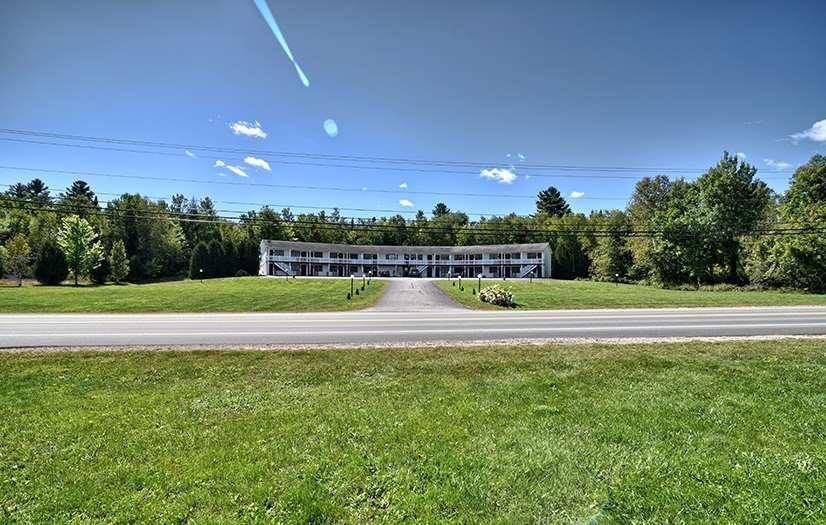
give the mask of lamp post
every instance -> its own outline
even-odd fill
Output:
[[[481,281],[482,275],[480,272],[477,277],[478,277],[478,292],[481,292]]]
[[[619,282],[619,273],[615,273],[615,285],[618,286]]]
[[[362,278],[363,276],[362,290],[366,289],[365,288],[366,282],[366,274],[363,273]]]
[[[368,271],[368,285],[370,284],[372,277],[372,270]]]
[[[462,278],[461,274],[458,276],[458,280],[460,292],[462,289]]]
[[[351,289],[350,293],[351,297],[353,296],[354,292],[354,274],[351,274]]]
[[[201,267],[199,270],[200,282],[203,283],[203,270]]]

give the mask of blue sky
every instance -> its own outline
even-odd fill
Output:
[[[0,165],[191,179],[202,183],[82,177],[103,193],[137,192],[162,197],[176,192],[223,201],[384,209],[404,211],[429,210],[437,200],[470,213],[532,213],[535,193],[552,183],[568,197],[575,211],[625,206],[635,178],[605,179],[605,172],[526,169],[525,164],[596,166],[703,168],[715,163],[723,149],[744,153],[774,188],[782,191],[793,167],[826,148],[826,127],[810,129],[826,115],[826,33],[821,29],[826,7],[822,1],[756,2],[567,1],[517,2],[468,1],[428,2],[269,0],[269,6],[310,84],[306,88],[252,0],[103,2],[91,1],[2,0],[0,12],[0,127],[61,133],[257,150],[481,162],[466,173],[407,172],[277,164],[278,157],[262,154],[248,155],[270,163],[270,171],[244,153],[226,155],[206,152],[194,158],[174,149],[162,155],[92,150],[0,141]],[[262,184],[380,189],[387,192],[310,190],[243,185]],[[56,191],[79,177],[46,173],[40,176]],[[0,169],[0,184],[26,180],[33,174]],[[421,195],[416,190],[480,194],[472,196]],[[338,124],[338,135],[330,138],[322,125],[329,118]],[[497,168],[488,178],[480,176],[481,167]],[[222,209],[246,209],[250,206],[220,204]],[[347,210],[344,215],[382,215]]]

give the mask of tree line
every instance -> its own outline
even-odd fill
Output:
[[[639,179],[625,209],[574,213],[556,188],[550,187],[537,194],[536,212],[526,217],[514,214],[469,220],[468,215],[439,202],[428,215],[420,209],[411,220],[400,215],[366,218],[344,218],[338,210],[296,214],[288,208],[278,211],[267,207],[243,213],[237,219],[221,215],[210,198],[189,199],[177,193],[168,202],[126,193],[102,205],[87,183],[79,180],[55,196],[41,179],[12,185],[0,199],[0,270],[22,276],[34,275],[43,282],[58,282],[70,275],[73,279],[142,281],[187,276],[194,278],[257,274],[260,239],[273,239],[354,244],[417,245],[460,245],[541,242],[551,243],[553,277],[635,281],[664,285],[700,285],[720,283],[826,291],[826,157],[817,154],[793,173],[788,190],[779,196],[757,177],[756,167],[726,152],[719,161],[694,181],[662,175]],[[48,268],[58,269],[50,279],[45,277]]]

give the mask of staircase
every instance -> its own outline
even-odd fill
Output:
[[[428,265],[420,265],[416,267],[416,268],[419,273],[420,276],[424,276],[426,275],[426,271],[428,267]]]
[[[272,264],[286,275],[291,275],[289,268],[282,263],[276,261],[272,261]]]
[[[531,273],[535,271],[538,266],[538,265],[534,264],[532,265],[528,265],[525,270],[521,271],[519,275],[519,278],[523,278],[528,277]]]

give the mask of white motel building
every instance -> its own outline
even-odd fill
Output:
[[[498,278],[545,278],[551,276],[551,251],[548,243],[466,246],[375,246],[266,240],[262,240],[260,246],[260,263],[259,274],[265,276],[332,276],[336,277],[370,275],[380,277],[445,277],[452,276]]]

